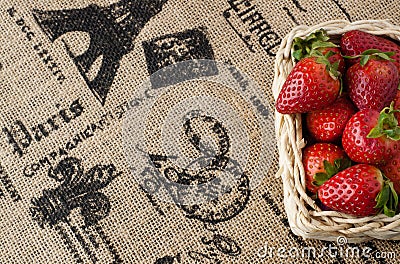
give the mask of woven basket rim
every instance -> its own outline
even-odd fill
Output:
[[[302,120],[300,114],[288,115],[282,115],[275,110],[275,127],[279,156],[279,170],[277,174],[282,179],[284,194],[284,205],[292,232],[302,237],[330,241],[335,241],[340,236],[344,236],[352,243],[364,242],[373,239],[381,239],[400,240],[400,215],[391,218],[381,214],[375,216],[359,218],[333,211],[322,211],[306,193],[305,186],[305,175],[301,160],[302,156],[302,149],[307,145],[302,135]],[[387,20],[362,20],[354,22],[343,20],[333,20],[311,26],[300,25],[296,27],[287,35],[283,39],[276,55],[275,66],[275,74],[272,89],[275,101],[276,101],[285,80],[295,63],[291,56],[293,39],[297,37],[304,37],[318,29],[324,28],[329,35],[340,35],[351,30],[359,30],[378,35],[383,35],[400,42],[400,27],[392,24]]]

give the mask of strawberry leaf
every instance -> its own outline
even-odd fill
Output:
[[[390,209],[385,205],[384,207],[384,211],[383,211],[386,216],[390,217],[394,217],[396,212],[394,210]]]
[[[331,63],[331,71],[333,71],[337,72],[339,67],[339,61],[335,61],[332,65]]]
[[[328,41],[329,37],[324,29],[320,29],[311,34],[304,39],[298,37],[294,39],[292,50],[292,55],[295,60],[299,61],[303,58],[308,57],[317,57],[317,63],[326,65],[326,69],[329,73],[333,80],[337,80],[341,74],[338,70],[339,62],[333,64],[332,66],[328,59],[329,58],[336,53],[332,51],[328,51],[324,56],[322,53],[324,49],[328,48],[339,47],[333,43]]]
[[[323,161],[325,173],[321,172],[314,175],[314,179],[313,183],[317,186],[321,186],[322,184],[340,171],[345,169],[351,166],[351,161],[347,158],[342,158],[344,159],[338,158],[340,159],[335,159],[333,164],[326,160]]]
[[[319,52],[318,56],[323,56],[319,50],[319,49],[323,49],[333,47],[339,47],[332,42],[328,42],[329,38],[326,31],[322,29],[320,29],[309,35],[304,39],[299,37],[295,38],[292,47],[292,56],[298,61],[305,57],[316,56],[315,51]]]
[[[371,130],[367,136],[367,138],[377,138],[384,135],[393,140],[400,140],[400,128],[398,125],[398,121],[396,117],[394,115],[395,112],[399,112],[399,110],[395,110],[394,107],[394,102],[392,102],[390,106],[391,107],[385,107],[381,112],[379,116],[377,125]]]
[[[340,77],[340,73],[337,69],[339,64],[337,62],[337,67],[336,65],[335,67],[336,63],[332,64],[329,61],[325,56],[318,56],[316,60],[317,63],[324,64],[326,67],[326,69],[329,73],[332,79],[336,80]]]
[[[378,138],[382,136],[383,136],[382,128],[381,130],[379,127],[376,127],[372,129],[367,136],[367,138]]]
[[[338,160],[338,162],[339,166],[336,165],[338,169],[338,172],[348,168],[351,167],[352,164],[350,159],[346,157],[347,158],[339,159],[335,160],[335,165]]]
[[[387,136],[393,140],[398,141],[396,140],[400,140],[400,128],[398,127],[392,130],[386,130],[384,131]]]
[[[398,207],[398,197],[397,193],[394,188],[393,182],[392,182],[389,184],[392,196],[394,201],[393,201],[394,203],[393,205],[395,209],[396,208]]]
[[[376,55],[381,58],[385,60],[389,60],[391,59],[390,56],[392,56],[396,53],[393,52],[389,54],[385,53],[387,54],[383,53],[377,53]]]
[[[368,61],[369,60],[371,56],[369,55],[364,55],[366,56],[362,56],[360,62],[361,66],[365,66]]]
[[[396,213],[396,211],[398,207],[398,196],[394,188],[393,184],[390,180],[386,180],[383,185],[382,189],[377,196],[375,200],[377,201],[375,208],[377,208],[386,215],[390,217],[393,217]]]
[[[302,57],[303,59],[304,54],[303,56],[302,50],[295,50],[292,54],[292,55],[295,59],[299,61],[299,59],[300,61]]]
[[[336,174],[338,171],[336,167],[326,160],[323,161],[323,162],[325,170],[326,170],[328,176],[330,177]]]
[[[365,66],[370,59],[378,59],[392,61],[392,62],[396,60],[390,58],[397,53],[393,52],[383,52],[377,49],[370,49],[365,51],[359,55],[353,56],[343,56],[344,58],[349,59],[355,59],[360,58],[360,62],[361,66]]]
[[[341,166],[341,162],[342,164],[343,159],[335,159],[334,162],[334,164],[336,168],[340,168]]]
[[[317,39],[323,41],[328,41],[329,39],[328,35],[327,34],[326,30],[322,29],[315,31],[315,33],[310,35],[309,38],[310,39]]]
[[[337,45],[331,42],[327,42],[327,40],[322,41],[318,40],[320,41],[317,41],[313,43],[312,42],[311,48],[312,50],[316,50],[321,48],[325,48],[338,47]],[[333,53],[332,55],[335,53],[331,52]],[[328,57],[330,57],[329,55]]]
[[[384,185],[384,186],[377,196],[375,200],[377,201],[375,208],[383,208],[387,203],[389,201],[390,189],[389,185]]]
[[[386,214],[388,216],[393,217],[396,213],[396,211],[398,207],[398,196],[394,189],[393,182],[388,182],[388,185],[390,189],[390,193],[389,200],[388,204],[384,207],[384,214]]]
[[[327,175],[329,174],[323,173],[317,173],[314,175],[314,179],[313,183],[317,186],[320,186],[331,177]]]
[[[309,52],[309,56],[312,57],[324,57],[324,55],[318,50],[312,50]]]
[[[382,52],[381,51],[377,49],[368,49],[361,53],[361,57],[363,55],[372,55],[378,53]]]

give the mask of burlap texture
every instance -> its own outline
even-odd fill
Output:
[[[159,1],[91,1],[87,0],[59,1],[16,1],[1,0],[0,5],[0,123],[2,130],[0,134],[0,263],[271,263],[287,261],[298,263],[393,263],[393,259],[329,257],[303,258],[259,257],[262,246],[293,248],[315,247],[319,249],[329,244],[312,240],[305,241],[291,234],[284,211],[281,182],[275,176],[278,160],[277,151],[263,150],[259,139],[261,134],[253,120],[254,113],[245,107],[249,102],[214,85],[202,86],[194,82],[179,86],[167,97],[159,98],[149,116],[149,123],[145,132],[148,152],[160,152],[160,132],[156,132],[175,103],[197,95],[207,95],[224,100],[233,106],[247,129],[250,145],[250,160],[245,169],[250,175],[261,173],[264,179],[255,189],[247,189],[248,197],[242,203],[236,214],[228,210],[225,217],[199,216],[188,208],[159,201],[144,191],[133,175],[142,173],[130,167],[125,154],[122,136],[127,107],[142,82],[159,69],[174,62],[190,59],[213,59],[231,64],[247,74],[261,89],[266,98],[265,104],[274,104],[270,89],[273,77],[274,52],[282,39],[296,24],[310,25],[333,19],[389,19],[394,24],[400,25],[398,1],[240,1],[179,1],[175,0]],[[399,243],[388,241],[371,241],[357,246],[372,248],[373,252],[392,251],[400,255]],[[259,152],[268,153],[263,171],[251,171]],[[107,66],[98,76],[89,73],[100,64],[89,58],[107,59]],[[262,133],[274,138],[273,126]],[[105,178],[98,184],[93,179],[100,179],[102,174]],[[93,51],[93,56],[85,56],[87,50]],[[195,150],[182,146],[189,154]],[[74,30],[92,32],[76,34]],[[94,47],[88,45],[90,38]],[[158,85],[153,79],[153,87]]]

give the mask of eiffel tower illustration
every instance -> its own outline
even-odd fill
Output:
[[[133,41],[148,21],[154,16],[160,12],[167,0],[122,0],[109,6],[103,7],[93,4],[81,9],[72,9],[49,11],[33,10],[33,16],[44,32],[52,42],[66,33],[76,31],[87,32],[90,37],[90,42],[89,47],[83,54],[76,56],[72,53],[70,47],[65,43],[68,53],[75,63],[90,89],[103,106],[106,101],[107,95],[113,82],[120,64],[122,57],[133,50]],[[89,79],[88,74],[91,67],[100,56],[102,56],[102,60],[100,68],[94,78]]]

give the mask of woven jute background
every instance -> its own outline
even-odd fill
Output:
[[[275,177],[279,165],[272,116],[273,98],[271,88],[273,78],[275,53],[283,37],[297,24],[313,25],[329,20],[387,19],[400,26],[398,1],[323,1],[289,0],[277,1],[245,0],[189,1],[167,0],[97,0],[44,1],[0,0],[0,263],[273,263],[287,261],[294,263],[396,263],[392,255],[400,256],[400,247],[396,241],[371,241],[358,245],[346,244],[343,250],[366,251],[364,255],[328,250],[338,244],[313,240],[304,240],[292,234],[284,211],[281,179]],[[212,201],[181,203],[187,196],[197,200],[196,190],[191,189],[184,195],[163,184],[161,174],[173,182],[188,186],[196,186],[212,180],[227,168],[234,177],[233,185]],[[236,82],[232,86],[216,81],[217,76],[229,74]],[[168,188],[175,204],[156,194]],[[192,158],[195,168],[185,168],[189,159],[174,159],[177,154]],[[196,59],[197,63],[173,68],[174,63]],[[316,255],[302,257],[305,248],[305,255],[314,248]],[[222,62],[226,67],[211,63],[202,60]]]

